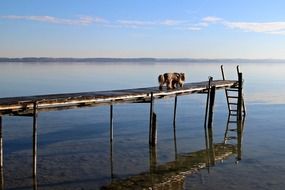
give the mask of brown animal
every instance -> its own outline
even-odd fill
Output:
[[[177,73],[173,72],[175,73],[165,73],[161,75],[159,75],[158,79],[159,85],[159,89],[162,90],[163,85],[166,84],[168,90],[169,89],[173,89],[179,87],[177,86],[183,87],[185,80],[185,74],[183,73]]]

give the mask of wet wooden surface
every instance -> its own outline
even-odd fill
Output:
[[[172,97],[176,95],[183,95],[197,93],[202,93],[207,91],[208,87],[208,81],[202,81],[204,82],[186,83],[183,88],[179,88],[168,90],[164,87],[161,91],[158,86],[154,87],[141,88],[129,89],[118,90],[104,91],[86,92],[76,93],[54,94],[31,96],[16,97],[0,98],[0,115],[23,115],[27,114],[32,113],[34,104],[36,102],[38,111],[45,111],[65,109],[88,106],[96,106],[110,104],[129,102],[134,103],[141,103],[150,101],[150,93],[153,92],[154,99],[158,99],[163,98]],[[218,89],[222,89],[238,85],[237,84],[237,81],[231,80],[215,80],[211,83]]]

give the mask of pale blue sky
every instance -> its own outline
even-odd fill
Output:
[[[122,57],[193,58],[285,58],[285,0],[279,0],[146,0],[0,0],[0,57],[25,57],[30,56],[41,57]]]

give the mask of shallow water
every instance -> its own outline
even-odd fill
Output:
[[[149,104],[122,104],[114,106],[114,141],[111,148],[109,141],[109,106],[39,113],[39,141],[37,187],[41,189],[97,189],[115,182],[123,182],[151,171],[151,165],[148,141]],[[197,171],[182,180],[168,189],[273,189],[282,189],[285,184],[285,178],[283,174],[285,170],[284,136],[285,90],[283,86],[285,82],[285,64],[241,63],[240,69],[244,77],[244,89],[247,112],[242,143],[242,159],[236,165],[236,154],[233,154],[222,162],[218,162],[210,168]],[[71,92],[91,91],[145,87],[157,85],[157,75],[169,71],[186,72],[186,82],[206,81],[210,75],[217,79],[221,79],[220,64],[216,63],[107,63],[17,63],[0,63],[0,97]],[[205,150],[205,134],[204,129],[205,95],[190,95],[178,97],[178,102],[175,138],[172,123],[174,99],[159,100],[155,102],[155,110],[157,114],[158,134],[158,144],[156,150],[156,166],[171,164],[179,156]],[[32,171],[32,118],[26,117],[11,117],[5,116],[3,120],[4,154],[4,181],[5,189],[29,189],[33,188]],[[213,143],[222,143],[227,121],[227,106],[223,90],[217,92],[215,108],[213,131]],[[236,64],[224,64],[226,77],[230,79],[236,79]],[[170,171],[163,171],[155,178],[157,179]],[[144,180],[140,180],[139,186],[144,187]]]

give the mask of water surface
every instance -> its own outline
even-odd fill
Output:
[[[148,144],[149,104],[122,104],[114,106],[114,140],[112,148],[109,142],[109,106],[39,113],[39,146],[37,188],[42,189],[99,189],[115,182],[120,182],[151,171],[150,151]],[[187,189],[283,189],[285,178],[283,174],[285,170],[284,136],[285,90],[283,86],[285,82],[285,64],[243,63],[239,65],[244,77],[244,89],[247,112],[242,144],[242,159],[236,165],[236,154],[232,154],[221,162],[217,162],[215,166],[188,174],[176,187]],[[153,86],[157,85],[157,78],[158,74],[171,71],[185,72],[187,82],[207,81],[209,75],[221,80],[220,64],[214,63],[83,63],[0,63],[0,97],[33,95],[59,93],[135,88]],[[156,150],[156,166],[166,165],[177,159],[177,155],[183,155],[205,150],[204,116],[206,95],[195,95],[178,97],[178,105],[175,138],[172,124],[174,99],[159,100],[155,102],[155,110],[157,114],[158,132],[158,144]],[[32,171],[32,118],[26,117],[11,117],[5,116],[3,120],[4,154],[4,175],[5,189],[29,189],[33,188]],[[223,91],[218,91],[216,96],[213,132],[213,144],[222,143],[227,121],[227,108],[225,96]],[[227,79],[236,79],[236,64],[224,64]]]

